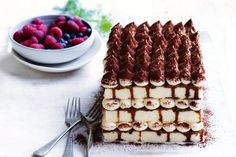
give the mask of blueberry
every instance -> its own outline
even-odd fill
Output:
[[[74,17],[72,16],[66,16],[66,21],[70,20],[74,20]]]
[[[64,38],[60,38],[59,37],[58,42],[65,44],[68,44],[68,41],[63,39]]]
[[[59,37],[58,42],[63,43],[64,43],[65,40],[62,38],[60,38]]]
[[[67,40],[71,38],[70,34],[66,33],[63,35],[63,39]]]
[[[77,37],[84,37],[84,34],[82,32],[78,32],[80,33],[77,33]]]
[[[88,35],[90,35],[92,31],[92,29],[88,27],[86,33]]]
[[[72,39],[76,38],[76,35],[74,34],[70,34],[70,39]]]
[[[67,44],[63,43],[62,43],[64,48],[67,48]]]

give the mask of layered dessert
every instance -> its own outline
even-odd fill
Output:
[[[104,60],[104,74],[101,82],[104,89],[104,98],[102,103],[103,109],[102,126],[103,141],[108,142],[147,143],[180,142],[200,142],[204,140],[203,103],[203,88],[202,84],[205,79],[205,74],[199,42],[199,34],[195,29],[191,20],[183,25],[181,22],[175,25],[170,21],[163,25],[158,21],[150,25],[146,21],[138,26],[133,22],[124,27],[118,23],[112,29],[107,44],[107,55]]]

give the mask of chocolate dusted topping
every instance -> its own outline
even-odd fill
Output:
[[[136,31],[137,27],[135,23],[133,22],[129,23],[128,26],[127,24],[123,30],[122,36],[121,39],[124,40],[126,39],[127,34],[129,34],[133,36],[135,36]]]
[[[112,71],[112,70],[117,73],[118,73],[120,68],[119,67],[119,63],[117,59],[116,59],[114,55],[111,55],[107,57],[105,61],[105,65],[104,70],[107,71]]]
[[[119,54],[121,49],[121,45],[120,47],[121,42],[117,41],[114,41],[111,45],[107,45],[109,46],[108,49],[110,51],[114,50],[116,52],[113,52]]]
[[[191,81],[191,53],[190,51],[191,47],[191,43],[190,39],[186,36],[182,36],[182,44],[180,45],[179,52],[179,62],[180,78],[181,80],[188,81],[188,82]]]
[[[153,48],[149,46],[152,45],[152,41],[150,36],[148,34],[147,38],[146,38],[139,40],[139,46],[136,48],[139,48],[143,46],[143,45],[148,46],[149,51]]]
[[[119,54],[122,62],[122,59],[126,59],[126,57],[132,59],[130,58],[134,58],[135,54],[136,53],[134,48],[133,48],[129,45],[124,45],[122,49],[120,54]]]
[[[120,64],[121,68],[125,68],[126,66],[127,63],[130,67],[130,65],[134,65],[135,63],[135,58],[128,52],[130,51],[126,51],[124,54],[123,52],[121,56],[120,54]]]
[[[149,70],[149,66],[150,62],[146,59],[141,59],[138,61],[137,62],[135,66],[135,72],[142,70],[144,71],[148,71]]]
[[[147,45],[141,45],[137,47],[136,52],[136,59],[140,54],[145,53],[148,55],[151,53],[152,46],[149,44],[145,44]]]
[[[124,58],[126,59],[121,62],[120,63],[120,69],[124,69],[128,68],[129,70],[133,72],[134,71],[134,67],[135,65],[132,57],[132,59]]]
[[[124,34],[123,32],[123,41],[122,50],[120,54],[120,64],[121,70],[120,68],[119,78],[123,80],[126,80],[132,82],[134,74],[134,68],[136,51],[135,50],[138,44],[138,43],[135,38],[135,37],[137,26],[133,22],[129,24],[124,28],[128,33]]]
[[[113,34],[115,35],[110,36],[108,40],[107,45],[109,47],[111,47],[115,44],[119,46],[120,45],[121,45],[120,35],[119,37],[117,34]]]
[[[119,57],[119,53],[120,49],[109,48],[107,51],[107,55],[109,56],[112,55],[116,57],[117,60]]]
[[[137,34],[135,36],[136,40],[148,39],[149,37],[148,31],[147,33],[145,30],[142,32],[137,32]]]
[[[165,81],[165,62],[164,53],[163,49],[159,46],[159,48],[155,51],[152,53],[152,61],[150,65],[150,79],[151,81],[160,82]]]
[[[106,86],[109,86],[114,87],[118,85],[118,78],[117,74],[120,70],[119,63],[119,58],[118,58],[121,48],[121,40],[122,30],[122,26],[118,23],[112,28],[108,41],[107,45],[108,47],[107,55],[108,55],[104,60],[104,69],[105,73],[103,76],[101,83]]]
[[[136,50],[137,52],[137,54],[135,58],[136,60],[135,65],[135,69],[134,82],[137,83],[145,83],[149,81],[149,73],[148,75],[150,60],[151,62],[150,53],[151,55],[152,45],[151,38],[149,34],[149,24],[146,22],[145,22],[139,26],[137,30],[137,33],[135,37],[136,38],[138,42],[138,46]]]
[[[152,37],[153,41],[153,45],[152,45],[154,50],[158,49],[159,46],[161,46],[161,47],[164,51],[167,47],[168,46],[168,42],[163,35],[157,36],[153,35]]]
[[[118,23],[112,27],[110,35],[111,34],[113,34],[111,33],[115,31],[116,32],[120,32],[118,33],[122,34],[122,30],[123,28],[121,24],[119,23]]]
[[[165,38],[168,42],[169,43],[172,39],[173,41],[173,39],[176,35],[177,34],[173,31],[169,31],[171,32],[167,32],[164,36]],[[171,45],[171,44],[172,43],[168,44]]]
[[[191,19],[187,21],[184,26],[186,30],[187,35],[188,34],[191,34],[195,32],[196,32],[196,31],[193,25],[192,19]]]
[[[128,69],[130,68],[124,68],[126,69],[122,69],[119,74],[119,78],[128,80],[132,80],[134,75],[131,71],[131,70]]]
[[[186,32],[184,25],[183,26],[182,22],[180,22],[174,26],[174,30],[176,34],[180,35],[184,35]]]
[[[148,29],[150,27],[149,23],[146,21],[144,22],[138,26],[138,29],[143,26],[146,26]]]
[[[148,78],[149,80],[148,76],[148,72],[141,69],[135,73],[134,78],[134,82],[140,83],[147,82],[148,82]]]
[[[107,41],[108,48],[115,44],[119,46],[121,45],[121,40],[120,40],[122,33],[122,29],[123,29],[121,25],[118,23],[111,29],[111,32],[109,36],[108,43]]]
[[[172,34],[175,32],[173,30],[174,26],[172,22],[173,21],[168,21],[163,27],[162,32],[167,40],[171,35]]]
[[[171,30],[172,31],[174,27],[174,25],[170,19],[169,21],[164,24],[163,29],[164,32],[163,33],[167,30]]]
[[[205,71],[203,66],[201,53],[199,45],[199,34],[195,29],[191,20],[189,20],[184,26],[181,22],[175,25],[170,21],[163,25],[158,21],[154,23],[150,26],[146,21],[138,26],[133,21],[124,27],[123,27],[118,23],[112,28],[107,45],[108,45],[107,56],[104,60],[104,66],[105,73],[109,72],[111,74],[116,73],[117,81],[122,86],[132,86],[134,82],[137,86],[141,86],[152,83],[154,82],[153,86],[163,85],[166,81],[168,85],[173,85],[181,83],[186,85],[192,83],[192,85],[198,86],[201,81],[205,80]],[[127,80],[130,82],[128,83],[122,82],[118,79]],[[102,80],[103,83],[107,81]],[[114,77],[112,77],[114,83]]]
[[[113,86],[117,86],[118,84],[117,79],[117,75],[112,69],[111,71],[107,71],[103,76],[102,81],[101,81],[103,85]]]
[[[170,47],[166,50],[165,55],[166,64],[165,67],[165,75],[167,80],[174,81],[178,81],[179,79],[179,72],[180,74],[178,67],[178,54],[176,49],[173,45],[172,47]]]
[[[181,44],[181,40],[179,35],[174,33],[172,37],[170,38],[169,42],[169,46],[172,46],[176,48],[177,50],[180,44]]]
[[[151,59],[154,60],[156,60],[158,58],[162,59],[160,60],[163,61],[163,66],[164,64],[164,51],[161,46],[157,47],[159,48],[153,49],[151,56]]]
[[[150,29],[150,35],[153,36],[155,34],[162,34],[162,25],[160,21],[156,21],[158,22],[153,23]]]
[[[193,82],[193,83],[197,83],[205,80],[205,70],[203,65],[201,52],[199,46],[197,45],[193,45],[192,49],[191,50],[191,62],[192,60],[191,68],[192,66],[191,74],[191,78]]]
[[[192,41],[192,44],[198,44],[199,42],[199,33],[197,32],[195,33],[194,33],[189,36],[191,41]]]
[[[123,51],[128,47],[133,50],[136,48],[138,43],[137,42],[135,38],[133,38],[135,37],[130,34],[128,34],[125,36],[126,38],[124,41],[123,50],[122,48]]]
[[[113,61],[117,63],[118,65],[119,63],[119,62],[117,58],[114,54],[115,53],[111,53],[111,54],[106,56],[103,61],[104,63],[104,64],[110,60],[115,60]]]

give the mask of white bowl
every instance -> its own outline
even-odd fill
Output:
[[[60,49],[38,49],[27,47],[17,42],[13,39],[13,34],[17,31],[23,28],[24,25],[32,22],[34,18],[39,18],[43,20],[46,25],[48,25],[58,17],[60,15],[46,15],[44,16],[40,16],[31,18],[23,21],[18,24],[10,29],[9,32],[9,36],[13,49],[17,52],[22,56],[30,60],[38,63],[49,64],[56,64],[68,62],[73,60],[79,57],[85,53],[91,46],[94,40],[94,31],[92,27],[87,22],[83,20],[86,23],[91,27],[92,31],[88,39],[83,42],[82,43],[68,48]]]

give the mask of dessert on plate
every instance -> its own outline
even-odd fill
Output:
[[[196,143],[204,140],[203,102],[203,86],[202,84],[205,79],[205,74],[199,42],[199,34],[195,29],[191,20],[183,25],[181,22],[175,25],[170,21],[163,25],[158,21],[150,25],[146,21],[138,26],[133,22],[128,24],[124,27],[118,23],[112,29],[107,44],[107,55],[104,60],[104,74],[101,83],[105,89],[103,103],[102,101],[103,111],[102,124],[101,124],[103,139],[106,142],[143,143],[184,142],[191,142]]]

